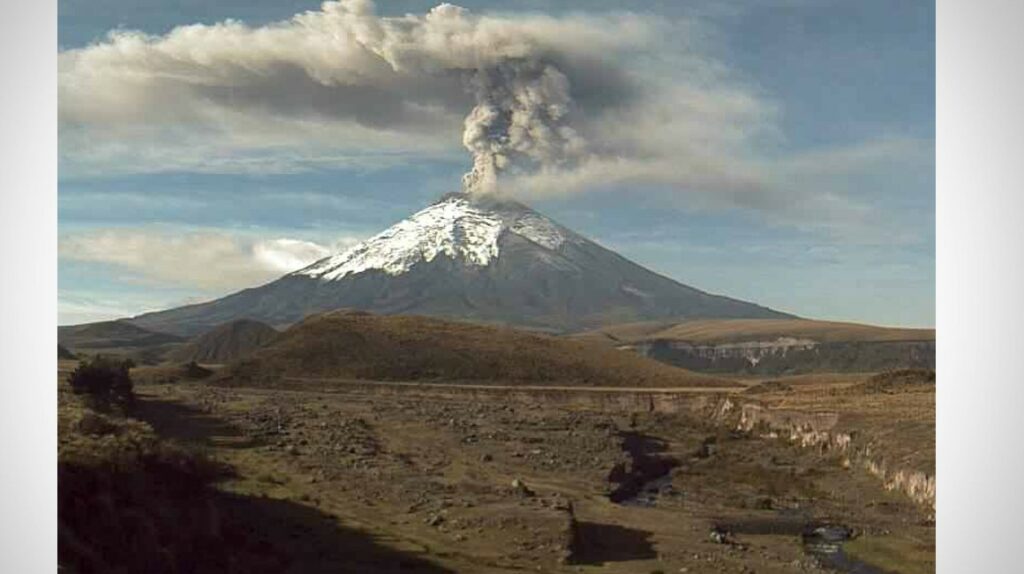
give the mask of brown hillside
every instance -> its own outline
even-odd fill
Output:
[[[394,381],[430,381],[517,384],[567,384],[593,386],[654,387],[733,386],[731,381],[694,373],[600,345],[511,329],[416,316],[382,316],[356,312],[335,311],[311,317],[290,328],[276,341],[226,368],[219,378],[227,382],[250,383],[268,382],[281,377],[315,377]]]
[[[259,348],[275,340],[280,334],[277,330],[263,323],[248,319],[241,319],[220,325],[209,331],[192,339],[180,348],[172,352],[168,358],[176,362],[225,363],[243,358]]]
[[[863,393],[867,394],[912,392],[916,391],[929,392],[934,392],[936,381],[936,374],[934,370],[928,369],[899,369],[876,374],[864,382],[852,386],[847,390],[854,393]]]
[[[99,350],[111,348],[136,348],[149,347],[178,342],[183,339],[177,336],[151,331],[121,320],[58,327],[58,343],[73,352],[81,350]]]
[[[696,344],[716,344],[760,340],[773,340],[782,337],[789,337],[809,339],[820,343],[853,342],[929,341],[935,339],[935,329],[888,328],[862,324],[798,319],[708,319],[677,322],[663,321],[631,323],[612,326],[574,335],[573,339],[607,343],[626,344],[652,340],[666,340],[683,341]]]

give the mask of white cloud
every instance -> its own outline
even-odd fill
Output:
[[[306,266],[321,258],[355,243],[355,238],[342,238],[330,246],[293,238],[255,238],[216,231],[194,231],[181,233],[133,229],[105,229],[65,235],[59,240],[59,257],[64,260],[112,265],[128,275],[128,279],[157,282],[164,285],[175,285],[212,292],[219,292],[253,286]]]
[[[58,295],[58,325],[69,325],[116,319],[135,314],[144,309],[120,299],[115,300],[106,297],[61,291]]]
[[[331,254],[331,250],[324,246],[307,241],[283,238],[258,242],[251,247],[254,258],[262,265],[269,269],[285,273],[297,270]]]

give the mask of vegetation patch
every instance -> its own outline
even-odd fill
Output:
[[[935,371],[930,369],[901,369],[883,372],[873,376],[863,383],[852,387],[856,390],[865,393],[896,393],[920,391],[933,391],[936,380]]]
[[[906,574],[930,574],[935,572],[935,548],[934,544],[919,543],[905,538],[900,538],[864,535],[845,543],[843,548],[847,555],[859,561],[871,564],[887,572],[898,572]]]
[[[82,362],[68,375],[67,381],[72,391],[77,394],[84,394],[103,403],[115,403],[123,405],[130,405],[134,399],[133,384],[129,371],[135,364],[130,360],[117,360],[99,356]]]

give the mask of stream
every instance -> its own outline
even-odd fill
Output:
[[[790,535],[799,539],[806,554],[816,558],[823,566],[848,574],[890,574],[884,570],[850,557],[843,549],[843,544],[853,537],[853,530],[843,525],[813,520],[802,512],[782,510],[772,517],[718,523],[713,530],[721,533],[753,535]],[[680,465],[680,460],[664,454],[668,449],[665,440],[632,431],[624,431],[620,433],[622,440],[622,449],[630,458],[629,462],[616,465],[609,473],[608,481],[616,485],[608,496],[611,502],[625,506],[654,506],[660,496],[679,494],[673,487],[672,470]],[[706,441],[702,446],[702,456],[713,454],[715,445]]]
[[[760,518],[723,523],[716,525],[715,530],[732,534],[761,535],[787,535],[798,536],[805,552],[818,560],[821,565],[837,571],[852,574],[889,574],[888,572],[872,565],[852,558],[843,549],[843,544],[853,537],[853,531],[848,527],[839,524],[809,520],[803,515],[781,510],[776,517]]]
[[[660,454],[667,450],[667,445],[663,440],[636,432],[628,431],[619,433],[623,440],[622,448],[630,458],[629,463],[616,465],[609,474],[608,481],[617,485],[609,495],[610,501],[625,506],[654,506],[659,495],[673,494],[671,470],[679,465],[679,460]]]

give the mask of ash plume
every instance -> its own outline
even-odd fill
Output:
[[[554,66],[535,60],[503,61],[493,68],[478,71],[473,77],[471,83],[477,103],[464,121],[463,144],[473,155],[473,167],[463,178],[464,189],[469,193],[490,193],[496,191],[498,174],[512,166],[541,168],[560,165],[582,155],[586,147],[584,141],[565,119],[572,103],[568,78]]]
[[[81,128],[129,135],[164,129],[157,137],[177,141],[184,126],[195,125],[194,134],[219,128],[237,140],[243,129],[261,138],[278,126],[294,131],[267,145],[280,146],[322,137],[329,146],[331,135],[320,125],[333,126],[340,135],[366,147],[414,140],[437,150],[459,140],[438,143],[439,137],[461,122],[463,146],[472,154],[472,168],[462,179],[467,193],[494,192],[499,175],[505,172],[525,174],[560,168],[579,160],[587,147],[581,131],[572,125],[576,103],[571,88],[577,80],[593,94],[591,116],[622,103],[633,95],[631,83],[613,61],[594,57],[595,52],[608,55],[648,41],[648,22],[634,16],[554,18],[540,15],[502,16],[477,15],[452,4],[441,4],[422,15],[380,16],[371,0],[326,1],[319,10],[298,14],[289,20],[254,28],[237,21],[178,27],[162,37],[127,31],[112,31],[105,42],[61,53],[58,64],[62,135],[70,142]]]
[[[454,71],[463,76],[476,104],[464,118],[463,145],[473,156],[472,169],[462,177],[464,192],[478,194],[496,192],[498,175],[507,170],[531,171],[558,166],[581,155],[585,147],[583,139],[567,122],[572,103],[569,77],[542,57],[539,43],[527,34],[492,33],[489,24],[460,7],[449,4],[440,4],[422,18],[389,19],[376,16],[370,0],[349,0],[338,3],[336,12],[344,26],[363,46],[382,57],[396,70],[411,70],[432,74]],[[464,43],[468,37],[473,42],[468,46]]]
[[[779,133],[777,109],[742,82],[733,81],[728,67],[702,51],[697,24],[627,12],[478,14],[444,3],[423,14],[381,15],[371,0],[339,0],[275,23],[253,26],[237,21],[179,26],[160,36],[117,29],[98,42],[58,54],[58,110],[61,171],[64,175],[190,171],[217,173],[283,173],[324,168],[386,168],[413,160],[452,161],[465,148],[473,161],[462,182],[465,192],[550,196],[622,186],[639,191],[667,189],[718,204],[781,214],[801,222],[807,212],[847,214],[853,210],[837,193],[824,193],[803,174],[819,172],[828,161],[764,156],[757,147]]]

